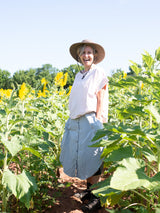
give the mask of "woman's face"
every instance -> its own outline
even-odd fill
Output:
[[[86,46],[80,56],[79,56],[81,61],[84,66],[85,70],[86,70],[90,69],[91,65],[92,65],[94,60],[94,56],[92,47],[88,46]]]

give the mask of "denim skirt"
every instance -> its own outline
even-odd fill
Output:
[[[103,147],[88,147],[91,145],[97,142],[98,141],[92,141],[93,137],[94,137],[97,130],[103,128],[103,124],[97,119],[94,112],[86,114],[80,118],[74,119],[69,118],[66,123],[65,126],[65,130],[61,144],[61,146],[60,161],[63,167],[64,173],[71,177],[76,177],[80,179],[84,180],[90,177],[95,174],[102,164],[102,162],[101,155],[103,151]]]

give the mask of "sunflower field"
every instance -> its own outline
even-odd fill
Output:
[[[49,202],[54,202],[54,197],[49,197],[47,187],[58,188],[57,173],[60,164],[59,160],[60,144],[64,129],[65,122],[69,115],[68,110],[68,98],[71,87],[69,87],[67,92],[64,88],[67,81],[67,73],[63,75],[60,71],[55,78],[55,85],[51,88],[47,89],[47,81],[43,77],[41,81],[42,89],[37,91],[34,90],[24,83],[16,90],[6,89],[8,90],[1,89],[0,92],[0,167],[0,195],[2,202],[0,209],[2,212],[6,212],[10,210],[10,206],[14,204],[15,206],[15,212],[25,212],[25,209],[33,210],[35,205],[38,213],[40,212],[42,204],[49,205]]]
[[[94,146],[104,146],[104,151],[102,155],[104,163],[104,174],[106,178],[102,181],[98,183],[94,189],[94,194],[100,197],[102,206],[105,206],[108,212],[160,212],[160,103],[160,48],[158,48],[152,57],[146,50],[142,57],[142,64],[140,65],[132,61],[130,67],[132,72],[128,73],[121,71],[114,73],[109,79],[109,122],[104,124],[104,129],[98,130],[93,140],[99,140]],[[46,208],[55,202],[56,196],[49,196],[48,190],[53,188],[58,190],[59,186],[58,178],[58,170],[61,165],[59,161],[60,149],[60,145],[64,130],[65,123],[69,116],[68,106],[68,102],[71,86],[65,88],[68,77],[68,73],[58,72],[54,80],[55,84],[53,86],[49,86],[45,78],[41,78],[41,89],[35,90],[25,83],[14,89],[0,89],[0,202],[0,212],[9,212],[14,206],[15,212],[42,212],[41,207],[46,205]]]
[[[104,125],[104,129],[97,132],[93,140],[102,139],[95,146],[103,146],[104,148],[103,156],[106,169],[105,171],[108,178],[98,184],[98,188],[94,192],[96,195],[101,197],[101,203],[108,208],[112,208],[109,212],[160,212],[160,128],[160,47],[155,51],[155,55],[153,58],[146,50],[142,57],[142,64],[140,65],[132,61],[131,61],[131,66],[132,74],[123,72],[116,73],[110,80],[109,89],[110,98],[109,117],[109,122]],[[107,136],[108,140],[103,140],[103,136]]]

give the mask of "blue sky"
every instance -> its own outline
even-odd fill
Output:
[[[57,68],[62,69],[76,63],[69,53],[69,48],[72,43],[78,42],[84,39],[90,39],[100,44],[105,48],[106,54],[106,58],[99,65],[103,67],[110,76],[111,71],[120,68],[127,72],[130,64],[129,59],[141,64],[141,55],[146,49],[152,56],[160,45],[160,0],[79,0],[81,1],[72,0],[0,0],[0,26],[1,30],[0,43],[0,69],[7,70],[12,74],[19,70],[26,70],[30,68],[37,68],[48,63]]]

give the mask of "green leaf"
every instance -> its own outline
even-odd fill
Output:
[[[39,108],[34,108],[30,106],[28,107],[26,107],[28,113],[29,112],[39,112],[41,111],[37,109]]]
[[[3,186],[4,186],[14,194],[17,199],[21,199],[19,200],[24,203],[27,208],[29,209],[30,205],[30,202],[32,194],[37,190],[37,185],[35,180],[34,177],[31,176],[30,173],[27,172],[23,170],[23,171],[20,175],[16,175],[11,172],[10,170],[5,170],[3,174],[2,181]]]
[[[5,157],[6,156],[2,153],[0,153],[0,161],[3,161]],[[1,164],[0,163],[0,165],[1,165]]]
[[[156,157],[152,151],[146,148],[143,148],[142,152],[149,162],[151,162],[155,161],[156,162],[157,161]]]
[[[113,206],[119,203],[119,201],[122,197],[123,195],[124,197],[125,192],[120,192],[113,194],[107,197],[106,203],[111,206]]]
[[[30,152],[39,158],[42,158],[41,154],[36,150],[33,148],[25,146],[23,146],[22,150],[25,150]]]
[[[0,110],[0,114],[2,115],[6,115],[6,111],[1,109]]]
[[[159,113],[157,108],[155,106],[151,105],[147,106],[144,108],[149,111],[155,118],[158,124],[160,123],[160,113]]]
[[[144,116],[143,107],[134,105],[135,106],[131,106],[131,104],[129,107],[124,109],[122,112],[127,113],[130,115],[135,115]]]
[[[117,150],[119,147],[119,143],[121,139],[117,140],[116,141],[111,143],[112,144],[108,144],[110,145],[105,147],[107,148],[104,148],[103,152],[101,157],[104,158],[102,157],[107,156],[108,158],[108,154],[112,152],[113,150]]]
[[[97,142],[93,143],[93,145],[88,146],[90,147],[103,147],[107,146],[108,142],[107,140],[102,140],[104,139],[101,140]]]
[[[141,71],[141,68],[138,67],[138,64],[130,60],[130,62],[133,64],[129,67],[136,73],[137,76]]]
[[[160,82],[152,82],[151,84],[152,88],[157,90],[158,88],[158,92],[160,87]]]
[[[151,80],[146,78],[147,77],[139,76],[134,76],[134,79],[138,79],[136,80],[141,81],[144,83],[151,85],[152,82],[148,81]]]
[[[97,130],[97,131],[95,135],[92,140],[93,141],[95,141],[104,137],[105,136],[110,134],[111,132],[111,131],[104,129],[101,129]]]
[[[114,173],[112,178],[111,181],[110,187],[114,188],[115,189],[125,191],[134,189],[139,188],[143,186],[144,187],[148,186],[150,182],[149,181],[149,177],[146,176],[144,172],[144,165],[145,167],[144,161],[133,158],[127,158],[129,159],[124,159],[120,162],[121,164],[122,165],[118,167]]]
[[[159,172],[151,178],[150,179],[150,183],[146,188],[149,190],[155,191],[159,191],[160,189],[160,172]]]
[[[97,184],[93,185],[93,188],[97,188],[92,191],[93,193],[94,194],[99,197],[100,195],[102,202],[106,202],[110,205],[114,205],[118,203],[119,199],[125,194],[119,190],[118,190],[111,188],[110,187],[110,181],[111,177],[110,177],[106,179],[105,180],[100,182]],[[103,197],[106,197],[107,199],[107,201],[103,199]]]
[[[93,192],[96,196],[112,196],[110,195],[121,193],[121,191],[119,190],[114,189],[110,187],[110,183],[111,177],[110,177],[106,179],[105,180],[98,183],[99,184],[94,184],[93,187],[97,189],[94,189]]]
[[[142,53],[142,57],[144,65],[144,66],[149,68],[150,69],[154,63],[154,60],[151,55],[150,55],[146,52],[147,55],[143,55]]]
[[[155,52],[155,56],[158,61],[160,61],[160,46]]]
[[[128,147],[121,147],[117,150],[113,150],[110,154],[110,156],[109,154],[105,160],[104,158],[104,162],[111,162],[120,161],[125,158],[128,158],[133,156],[132,151],[132,150],[131,146],[126,146]]]
[[[22,137],[16,135],[11,137],[11,140],[6,140],[3,134],[2,138],[2,142],[4,145],[8,150],[11,154],[13,156],[15,156],[22,148],[21,142],[22,138]]]
[[[145,165],[144,161],[139,159],[132,158],[128,158],[121,161],[121,166],[118,167],[111,178],[110,187],[115,189],[124,191],[131,190],[139,188],[145,188],[149,190],[156,191],[160,190],[160,172],[159,172],[154,176],[151,178],[146,175],[144,171]]]
[[[27,120],[23,119],[13,119],[15,120],[10,120],[10,122],[12,125],[12,127],[18,123],[25,122]]]

